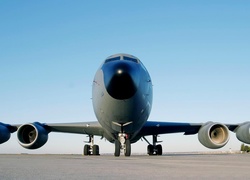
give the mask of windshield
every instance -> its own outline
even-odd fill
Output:
[[[120,56],[116,57],[110,58],[106,60],[105,59],[105,63],[117,60],[120,60]]]
[[[123,60],[132,61],[136,63],[138,63],[138,60],[137,59],[125,56],[123,56]]]

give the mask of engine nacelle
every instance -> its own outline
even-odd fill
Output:
[[[0,144],[1,144],[9,140],[11,135],[11,132],[10,131],[4,124],[0,123]]]
[[[198,138],[201,144],[208,148],[213,149],[217,149],[222,147],[226,145],[229,139],[229,132],[228,127],[222,124],[212,122],[208,122],[201,127],[198,133]]]
[[[250,144],[250,122],[246,122],[240,125],[239,126],[236,130],[236,135],[237,139],[241,141],[242,142],[249,144]]]
[[[40,123],[34,122],[36,123],[26,124],[25,124],[19,127],[17,131],[17,136],[19,144],[23,147],[29,149],[36,149],[41,147],[47,142],[48,138],[48,132]]]

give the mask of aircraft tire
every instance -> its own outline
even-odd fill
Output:
[[[83,152],[84,156],[90,155],[90,146],[89,145],[85,145],[84,148]]]
[[[148,145],[147,147],[147,151],[148,155],[153,155],[153,148],[154,150],[153,145]]]
[[[120,142],[117,140],[115,140],[115,151],[114,155],[115,157],[119,157],[120,155]]]
[[[125,153],[124,151],[125,156],[130,156],[131,154],[131,145],[130,140],[126,140],[125,144],[126,142],[125,151]]]
[[[157,155],[162,155],[162,146],[160,145],[158,145],[156,146],[157,150]]]
[[[93,155],[100,155],[99,152],[99,146],[98,145],[94,145],[93,148]]]

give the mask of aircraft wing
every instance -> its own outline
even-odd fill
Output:
[[[185,134],[183,135],[188,135],[197,134],[202,126],[206,125],[208,123],[191,123],[173,122],[163,122],[151,121],[147,121],[140,131],[139,134],[142,136],[155,135],[162,134],[175,133],[179,133],[183,132]],[[226,124],[226,125],[230,131],[234,131],[238,126],[238,124],[234,125],[235,124]]]
[[[9,140],[11,133],[13,133],[18,130],[17,135],[19,144],[24,147],[28,149],[36,149],[42,146],[47,142],[48,138],[48,134],[51,132],[74,133],[79,134],[95,135],[103,137],[105,133],[104,130],[98,122],[97,121],[95,122],[71,123],[63,123],[45,124],[37,122],[31,123],[10,125],[11,124],[5,124],[0,122],[0,144],[1,144]]]
[[[46,124],[44,125],[47,131],[48,130],[50,132],[56,132],[69,133],[84,134],[93,135],[102,136],[104,135],[104,131],[100,124],[96,121],[97,122],[91,122],[73,123],[62,123]]]
[[[136,139],[140,139],[142,137],[150,135],[155,135],[171,133],[179,133],[183,132],[185,135],[198,134],[198,138],[201,143],[206,147],[214,149],[222,147],[226,144],[229,138],[229,134],[228,130],[235,132],[238,139],[245,143],[250,143],[249,128],[250,130],[250,122],[246,122],[241,124],[222,124],[213,122],[201,123],[191,123],[171,122],[167,122],[147,121],[141,129],[139,133],[137,134]],[[37,122],[20,125],[12,125],[0,123],[0,144],[1,144],[9,140],[11,133],[15,132],[18,129],[17,135],[19,144],[24,147],[28,149],[36,149],[41,147],[47,142],[49,133],[54,132],[71,133],[93,135],[104,137],[106,137],[106,132],[98,122],[94,122],[70,123],[54,123],[44,124]]]
[[[157,142],[157,135],[161,134],[174,133],[183,133],[186,135],[198,134],[198,139],[202,145],[208,148],[213,149],[217,149],[222,147],[226,145],[229,139],[229,131],[233,131],[236,135],[237,139],[244,143],[250,144],[250,135],[249,131],[250,127],[250,122],[246,122],[239,124],[223,124],[215,122],[210,121],[205,123],[192,123],[170,122],[163,122],[148,121],[144,125],[138,134],[136,138],[138,139],[142,137],[149,143],[148,149],[149,154],[155,153],[154,146],[157,148],[156,144]],[[148,142],[144,136],[153,135],[153,145]],[[162,153],[161,147],[156,151]]]
[[[49,123],[51,124],[35,122],[33,123],[24,124],[25,126],[30,125],[28,126],[43,127],[48,133],[53,132],[72,133],[79,134],[85,134],[92,135],[103,136],[104,132],[104,131],[100,124],[97,121],[93,122],[85,122],[79,123],[81,122],[71,123]],[[12,133],[14,132],[23,125],[17,124],[14,125],[6,124],[0,122],[0,127],[5,127]]]

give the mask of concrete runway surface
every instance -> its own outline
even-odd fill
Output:
[[[147,180],[148,179],[200,179],[249,179],[250,175],[250,154],[168,154],[161,156],[133,155],[130,157],[119,156],[121,157],[114,157],[111,155],[91,156],[73,155],[28,155],[24,154],[18,155],[12,155],[0,154],[0,180],[19,179],[23,179],[27,180],[32,179],[65,179],[69,180],[76,179],[141,179]]]

